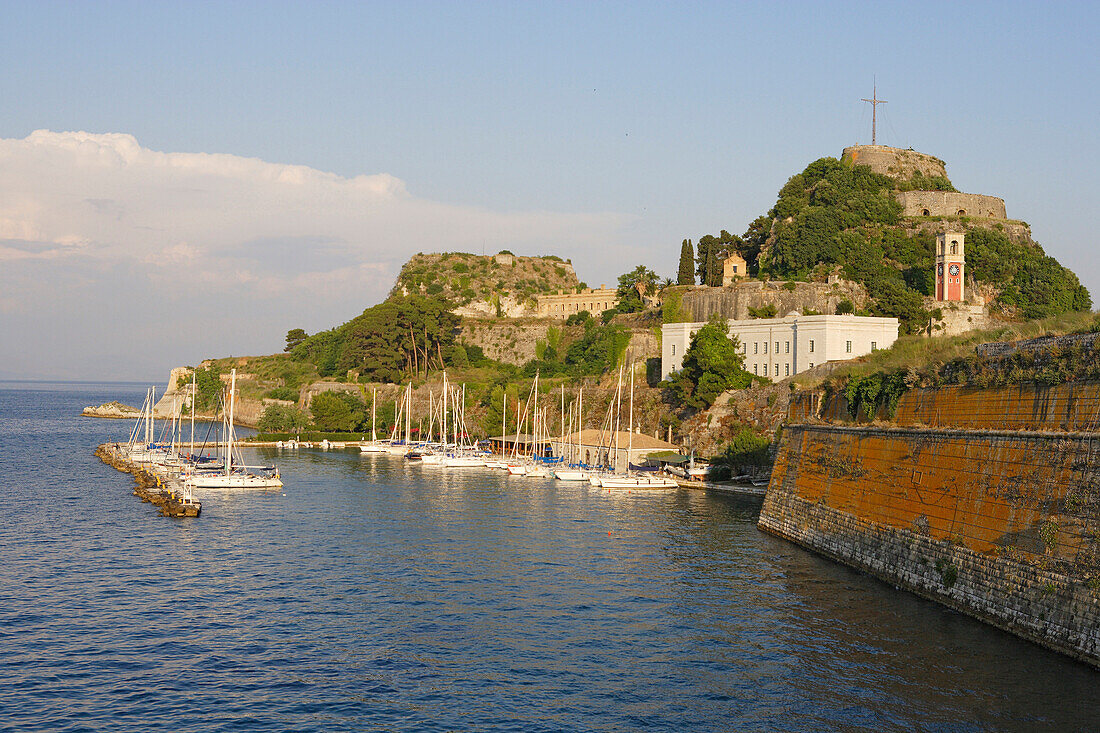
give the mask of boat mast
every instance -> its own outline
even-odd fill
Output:
[[[412,385],[410,380],[406,391],[405,410],[405,442],[407,446],[411,438],[410,430],[411,426],[411,397]]]
[[[231,378],[229,408],[226,438],[225,475],[227,476],[231,475],[233,439],[233,427],[235,400],[235,367],[231,372]]]
[[[628,449],[626,464],[626,472],[629,473],[630,467],[630,462],[632,455],[632,438],[634,429],[633,424],[633,406],[634,384],[634,379],[635,365],[632,363],[630,374],[631,379],[630,384],[629,422]]]
[[[377,443],[376,430],[376,407],[377,389],[375,386],[372,390],[372,443]]]
[[[196,404],[196,373],[193,369],[190,410],[191,411],[190,420],[191,433],[190,442],[190,452],[193,457],[194,455],[194,428]]]
[[[502,411],[502,438],[501,449],[502,456],[506,454],[505,443],[506,445],[506,427],[507,405],[507,398],[506,387],[505,385],[503,394]]]
[[[619,448],[619,432],[621,421],[621,398],[622,376],[622,365],[620,365],[617,384],[614,415],[611,421],[612,425],[613,458],[614,466],[617,472],[618,467],[617,462],[618,456],[617,452]]]
[[[441,443],[445,452],[447,449],[447,436],[448,432],[447,425],[447,395],[448,389],[446,372],[444,368],[443,375],[441,418]]]
[[[582,447],[583,415],[583,387],[580,387],[578,397],[578,406],[577,413],[578,417],[577,422],[577,432],[578,436],[577,441],[576,463],[581,463],[580,459]]]

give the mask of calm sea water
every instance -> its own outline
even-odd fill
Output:
[[[124,435],[128,424],[77,417],[81,407],[114,399],[140,405],[141,385],[0,384],[0,729],[37,731],[380,730],[652,731],[733,730],[1095,730],[1100,724],[1100,673],[827,561],[756,530],[759,503],[696,492],[629,494],[473,470],[448,472],[348,451],[277,456],[287,488],[275,493],[206,493],[199,520],[166,520],[130,494],[132,480],[91,456],[96,443]]]

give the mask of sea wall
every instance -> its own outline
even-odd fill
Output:
[[[1100,469],[1100,439],[1084,434],[909,428],[850,427],[835,425],[795,425],[786,427],[759,522],[762,529],[1045,646],[1100,667]],[[812,401],[796,400],[791,412],[812,410]]]

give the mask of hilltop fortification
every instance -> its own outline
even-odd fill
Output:
[[[901,188],[895,195],[902,207],[902,217],[950,217],[961,216],[1003,220],[1007,218],[1004,199],[993,196],[956,192],[948,179],[944,160],[912,150],[878,145],[858,145],[843,148],[841,160],[850,164],[867,166],[875,173],[888,176],[898,181]]]
[[[535,315],[537,295],[576,290],[580,285],[571,263],[555,256],[531,257],[502,252],[495,255],[483,256],[466,253],[418,253],[408,260],[402,268],[391,294],[417,294],[446,299],[460,306],[454,311],[461,316],[497,316],[518,317]]]
[[[873,172],[899,179],[910,179],[915,173],[925,176],[947,177],[944,161],[933,156],[911,150],[878,145],[855,145],[843,149],[841,161],[870,167]]]

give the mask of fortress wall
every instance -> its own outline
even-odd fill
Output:
[[[1059,435],[795,425],[786,428],[760,518],[760,528],[918,594],[1100,668],[1100,473],[1092,460],[1100,450],[1100,439],[1079,435]]]
[[[777,316],[781,317],[793,311],[801,315],[804,309],[811,309],[825,315],[835,315],[836,307],[842,300],[848,299],[858,308],[865,306],[867,301],[866,291],[860,286],[853,283],[829,284],[794,282],[794,290],[787,290],[782,283],[754,281],[749,281],[722,287],[697,288],[683,293],[682,306],[689,315],[690,322],[706,321],[715,313],[726,319],[744,320],[750,318],[749,308],[760,308],[770,305],[776,306]]]
[[[1002,387],[980,388],[957,386],[910,390],[901,397],[894,420],[897,424],[989,430],[1084,431],[1095,431],[1100,424],[1100,382],[1076,382],[1050,386],[1031,384],[1010,385]]]
[[[906,191],[897,193],[897,199],[903,205],[903,216],[922,216],[927,209],[929,216],[957,216],[961,210],[966,217],[1006,219],[1006,209],[1004,201],[998,197],[954,192],[936,191]]]
[[[947,177],[944,162],[933,156],[910,150],[878,145],[858,145],[844,148],[841,159],[855,164],[868,166],[876,173],[904,179],[910,178],[915,171],[925,175]]]

